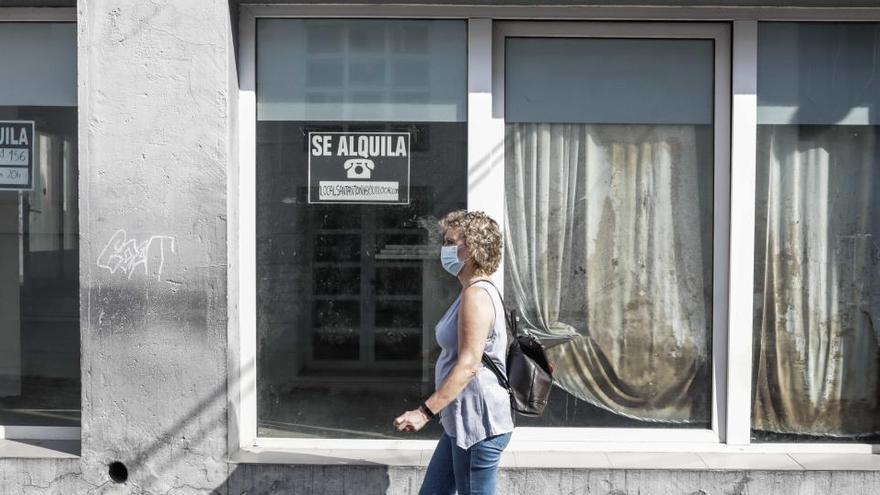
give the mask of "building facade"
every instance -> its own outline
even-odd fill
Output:
[[[541,419],[520,418],[501,470],[499,493],[880,493],[880,181],[880,5],[876,2],[428,2],[391,3],[149,2],[84,1],[0,3],[0,288],[0,493],[416,493],[440,425],[407,436],[393,431],[390,421],[431,394],[437,350],[432,329],[457,294],[456,282],[440,269],[438,218],[461,208],[486,211],[503,225],[506,257],[495,279],[526,328],[544,341],[557,369],[551,402]]]

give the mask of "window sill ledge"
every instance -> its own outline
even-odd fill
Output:
[[[30,459],[78,459],[80,454],[80,441],[76,440],[22,440],[0,439],[0,459],[7,459],[12,458],[19,459],[23,458]]]
[[[814,453],[690,452],[601,452],[595,451],[506,451],[502,458],[501,467],[509,469],[577,469],[610,470],[762,471],[880,471],[880,454],[860,453]],[[425,467],[430,459],[433,450],[410,450],[288,449],[252,447],[236,452],[230,459],[231,463],[252,464],[328,465],[353,466]]]

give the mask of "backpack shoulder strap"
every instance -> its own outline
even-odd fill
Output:
[[[496,363],[484,352],[482,356],[482,363],[494,373],[503,387],[509,391],[510,391],[510,385],[506,375],[502,372]],[[508,317],[503,298],[499,289],[491,280],[478,280],[469,285],[472,286],[479,282],[487,282],[494,288],[497,293],[502,305],[503,315],[505,319],[505,327],[507,327],[507,319]]]
[[[482,360],[483,364],[488,368],[495,374],[499,381],[502,386],[509,391],[510,389],[510,385],[507,377],[501,371],[498,367],[496,363],[485,353],[483,353]]]
[[[516,424],[516,420],[515,396],[509,380],[505,373],[503,373],[495,362],[484,352],[482,356],[482,363],[491,370],[498,380],[500,385],[507,391],[510,401],[512,423]],[[506,307],[501,292],[495,284],[490,280],[484,280],[494,287],[502,304],[503,315],[505,319],[505,326],[510,340],[507,345],[516,345],[515,341],[516,337],[515,332],[516,323],[514,314],[508,315]],[[512,335],[511,331],[511,325],[514,329]]]

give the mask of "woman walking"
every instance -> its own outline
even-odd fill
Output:
[[[514,427],[509,396],[492,371],[481,364],[484,351],[504,372],[508,343],[504,311],[499,293],[489,279],[501,263],[502,239],[498,224],[484,213],[459,210],[447,214],[439,223],[443,233],[441,262],[445,270],[458,278],[463,290],[435,327],[437,341],[442,350],[435,368],[435,392],[415,410],[407,411],[394,420],[394,426],[400,431],[418,431],[438,413],[444,432],[429,463],[420,495],[444,495],[457,493],[461,495],[494,494],[497,470],[502,452],[509,442]]]

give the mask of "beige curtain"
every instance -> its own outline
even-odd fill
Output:
[[[709,364],[712,270],[712,176],[711,127],[661,125],[508,124],[506,144],[506,288],[523,314],[524,325],[548,344],[555,364],[557,384],[574,396],[621,415],[648,421],[679,422],[707,422],[709,418]]]
[[[753,426],[757,429],[786,433],[839,436],[854,436],[880,432],[880,358],[878,354],[880,302],[880,207],[874,170],[878,162],[874,128],[847,126],[761,126],[759,147],[758,236],[756,283],[756,325]]]

